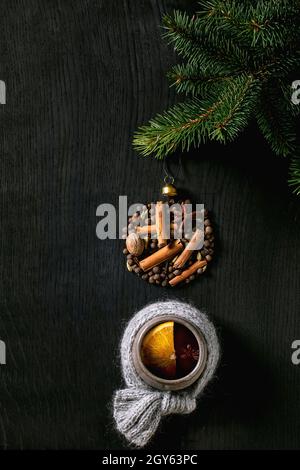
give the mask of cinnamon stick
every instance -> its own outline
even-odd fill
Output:
[[[160,264],[168,260],[173,257],[183,249],[183,246],[180,240],[176,240],[176,241],[171,243],[139,262],[139,266],[141,267],[143,271],[147,271]]]
[[[201,248],[199,245],[201,240],[201,237],[202,233],[200,229],[198,229],[194,232],[193,236],[188,244],[184,250],[177,259],[174,264],[174,268],[181,268],[184,266],[191,256],[194,250]]]
[[[156,234],[156,225],[145,225],[143,226],[137,226],[136,228],[136,232],[139,234]],[[171,229],[174,229],[175,225],[176,224],[171,223],[170,226]]]
[[[146,225],[142,226],[137,226],[136,228],[136,232],[139,234],[155,234],[156,232],[156,225]]]
[[[167,244],[167,240],[169,237],[168,231],[168,227],[166,213],[166,203],[165,205],[162,201],[158,201],[156,205],[156,230],[158,242],[158,246],[161,247],[165,246]]]
[[[175,286],[179,283],[183,281],[189,277],[199,269],[207,265],[207,261],[205,260],[199,260],[201,261],[197,261],[190,266],[189,268],[184,271],[179,275],[175,277],[169,281],[169,284],[174,287]]]

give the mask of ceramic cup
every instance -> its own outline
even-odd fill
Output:
[[[185,389],[194,383],[201,375],[205,369],[207,358],[207,347],[205,339],[199,328],[191,322],[185,320],[179,317],[175,315],[163,315],[152,319],[145,323],[138,332],[133,342],[132,350],[133,362],[135,369],[144,382],[156,389],[167,391],[173,391]],[[154,375],[143,363],[141,351],[144,338],[149,331],[156,326],[162,323],[171,321],[184,326],[193,334],[197,341],[199,350],[199,354],[197,362],[194,368],[186,375],[180,378],[172,379],[167,379]]]

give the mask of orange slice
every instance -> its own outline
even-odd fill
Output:
[[[176,355],[174,345],[174,321],[169,321],[160,324],[151,329],[145,336],[142,343],[141,354],[144,365],[155,375],[169,380],[176,378]]]

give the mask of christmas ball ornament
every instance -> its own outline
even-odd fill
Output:
[[[150,284],[165,287],[173,287],[188,284],[204,273],[208,264],[213,260],[215,240],[211,217],[206,209],[197,210],[198,205],[193,205],[190,199],[180,197],[173,183],[165,181],[165,186],[161,189],[166,199],[146,204],[129,217],[128,226],[123,228],[126,245],[123,252],[126,257],[127,269]]]
[[[195,410],[197,399],[213,376],[217,367],[220,355],[218,338],[214,327],[205,314],[189,304],[177,301],[164,301],[150,304],[137,312],[129,322],[123,334],[120,351],[123,377],[127,387],[117,391],[114,396],[113,411],[116,427],[130,443],[138,447],[144,447],[155,433],[163,416],[173,414],[188,414]]]

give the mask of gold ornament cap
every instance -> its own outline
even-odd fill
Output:
[[[173,197],[177,195],[177,190],[173,183],[174,182],[174,178],[171,177],[171,182],[168,182],[166,178],[164,180],[165,184],[162,189],[162,194],[166,196]]]

